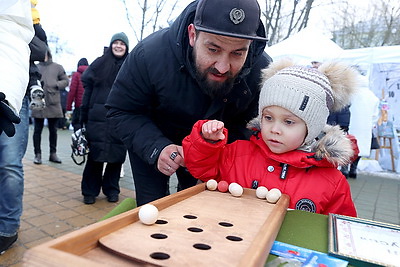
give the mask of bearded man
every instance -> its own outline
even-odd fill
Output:
[[[137,44],[124,63],[115,81],[106,104],[109,122],[128,149],[135,187],[137,205],[139,206],[165,196],[169,194],[169,177],[176,172],[178,180],[178,191],[187,188],[198,183],[186,169],[181,144],[184,137],[189,134],[194,123],[200,119],[221,119],[230,130],[230,142],[240,139],[248,139],[250,132],[245,128],[248,121],[257,116],[261,77],[261,69],[267,67],[271,59],[264,51],[266,43],[265,30],[260,18],[260,8],[256,0],[200,0],[189,4],[171,26],[154,33]]]

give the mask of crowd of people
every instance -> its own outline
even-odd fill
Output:
[[[80,58],[70,81],[62,65],[52,61],[52,55],[36,8],[37,0],[15,0],[0,4],[0,96],[0,191],[0,214],[0,254],[8,249],[18,238],[19,221],[22,213],[23,173],[22,159],[26,151],[29,131],[29,115],[33,118],[34,164],[42,164],[41,136],[46,120],[49,133],[49,161],[62,164],[57,154],[57,129],[65,127],[64,117],[70,115],[73,131],[83,131],[89,148],[81,183],[82,202],[91,206],[102,191],[109,202],[119,202],[119,183],[121,168],[128,153],[133,176],[137,205],[145,204],[169,194],[170,175],[177,174],[179,191],[210,179],[236,182],[247,188],[262,186],[278,188],[291,197],[290,208],[325,214],[334,213],[357,216],[346,177],[356,178],[355,170],[360,156],[365,156],[368,149],[363,149],[361,155],[354,155],[354,145],[344,133],[353,132],[358,138],[357,130],[349,128],[349,117],[343,125],[334,118],[336,112],[349,111],[359,75],[353,68],[339,62],[312,62],[313,66],[299,66],[290,60],[274,61],[264,51],[267,39],[259,5],[256,0],[201,0],[190,3],[170,26],[143,39],[130,52],[128,36],[122,32],[114,34],[103,54],[90,64],[86,58]],[[18,28],[22,34],[15,36],[10,28]]]

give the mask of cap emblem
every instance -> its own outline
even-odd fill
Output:
[[[233,8],[230,12],[230,19],[234,24],[238,24],[242,22],[245,18],[245,13],[243,9]]]

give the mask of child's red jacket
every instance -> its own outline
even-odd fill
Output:
[[[211,179],[224,180],[230,183],[235,182],[246,188],[254,188],[254,184],[267,187],[268,189],[277,188],[283,193],[290,196],[289,208],[303,210],[323,214],[332,213],[356,217],[357,213],[351,196],[350,187],[346,179],[333,163],[329,162],[326,158],[316,159],[316,152],[306,152],[299,150],[292,151],[282,154],[276,154],[272,153],[262,139],[259,133],[251,138],[250,141],[240,140],[230,144],[226,144],[226,139],[213,144],[205,141],[201,134],[201,126],[206,121],[199,121],[194,126],[191,134],[183,140],[184,155],[186,166],[193,176],[204,181]],[[343,142],[351,147],[344,150],[352,148],[350,142]],[[342,150],[335,148],[335,154]],[[344,145],[340,141],[334,143]],[[335,126],[329,128],[337,130]],[[228,130],[224,129],[226,136]]]

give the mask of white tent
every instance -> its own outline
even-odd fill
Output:
[[[396,46],[387,46],[345,50],[341,56],[340,59],[361,67],[369,77],[369,87],[381,101],[381,106],[385,106],[388,107],[388,121],[392,122],[393,126],[393,146],[395,161],[395,171],[399,173],[400,171],[400,152],[396,129],[400,131],[400,45]],[[381,149],[380,152],[379,162],[383,169],[392,170],[391,161],[391,157],[388,149]]]
[[[389,118],[394,124],[395,128],[400,129],[400,45],[396,46],[386,46],[344,50],[340,58],[340,59],[348,62],[353,65],[358,65],[365,73],[369,78],[370,88],[379,99],[387,101],[389,108],[388,115],[389,113]]]
[[[388,114],[389,120],[393,122],[394,128],[400,130],[400,46],[393,46],[375,47],[345,50],[332,41],[329,37],[311,28],[306,28],[296,34],[281,42],[265,49],[266,53],[270,55],[274,61],[286,57],[292,58],[296,63],[304,65],[310,65],[311,61],[319,61],[321,62],[332,59],[339,59],[347,62],[352,65],[357,65],[369,78],[369,86],[372,92],[381,100],[385,100],[389,107]],[[379,162],[384,169],[391,169],[390,158],[388,158],[388,151],[382,150]],[[400,161],[398,141],[395,137],[394,144],[396,163],[396,171],[400,173]]]
[[[370,64],[393,63],[400,63],[400,45],[395,46],[390,46],[372,47],[356,49],[352,49],[344,50],[340,57],[341,58],[353,62],[353,64]]]
[[[281,42],[272,46],[265,48],[265,52],[275,61],[280,58],[287,57],[292,58],[296,63],[309,66],[311,61],[321,61],[319,62],[338,57],[343,53],[343,49],[331,40],[329,36],[323,34],[317,30],[312,28],[305,28],[292,36]]]

